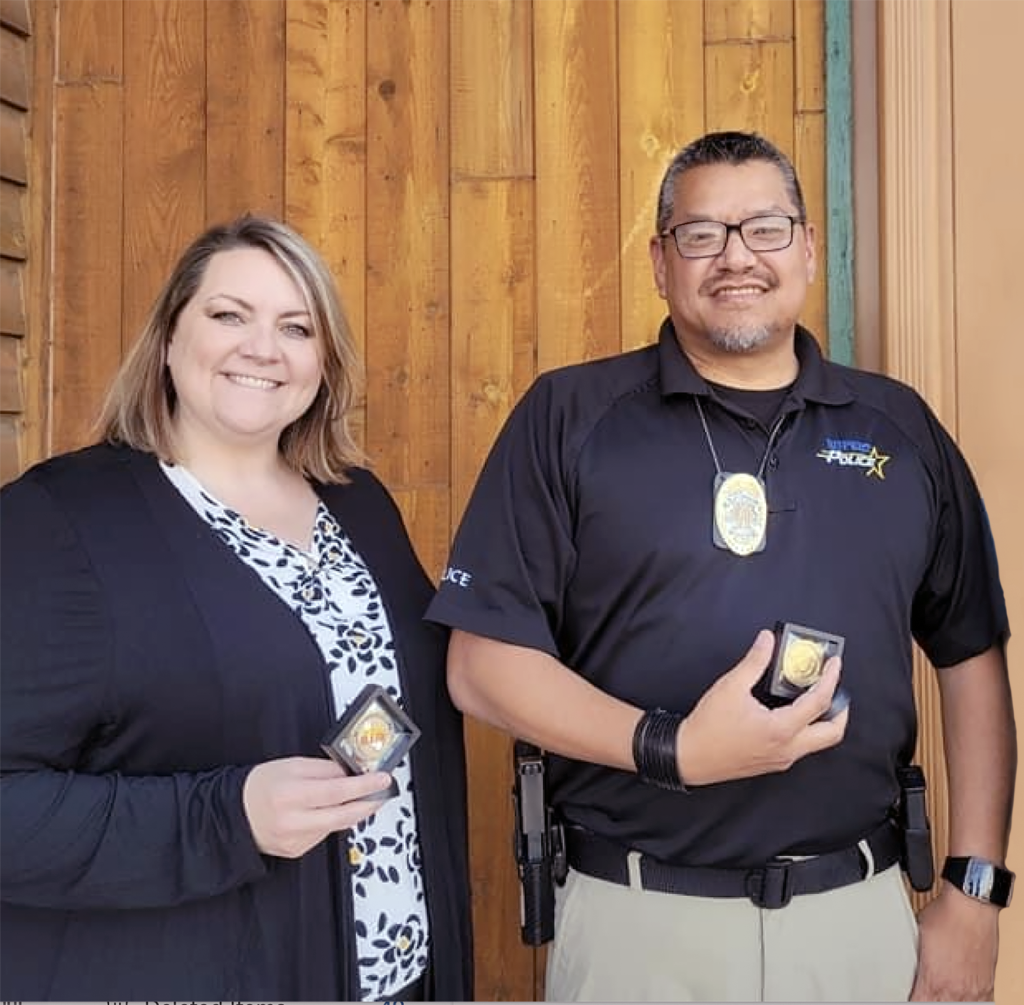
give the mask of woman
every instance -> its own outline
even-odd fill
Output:
[[[321,259],[296,233],[276,221],[249,217],[206,231],[184,252],[116,379],[101,416],[102,444],[39,464],[0,493],[2,641],[2,997],[23,1000],[348,1000],[472,999],[462,731],[444,684],[445,635],[421,619],[432,591],[389,494],[359,460],[346,420],[355,399],[357,360],[333,282]],[[423,734],[392,772],[350,773],[322,752],[321,741],[367,683],[381,684]]]

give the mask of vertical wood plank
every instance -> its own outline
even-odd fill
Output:
[[[452,307],[452,397],[455,419],[452,430],[452,510],[456,523],[493,439],[533,373],[517,365],[517,355],[533,344],[532,182],[520,179],[457,182],[453,187],[452,204]],[[467,751],[469,767],[471,856],[474,928],[479,976],[476,992],[480,1000],[535,1001],[535,954],[517,939],[519,911],[517,877],[509,843],[511,828],[509,739],[477,722],[467,727]],[[480,234],[488,234],[485,255],[480,250]]]
[[[537,286],[538,368],[542,371],[568,363],[614,354],[619,349],[619,219],[617,163],[617,75],[615,5],[607,0],[549,0],[534,5],[536,58],[537,176],[537,274],[544,279]]]
[[[318,248],[336,278],[361,358],[366,354],[366,6],[362,1],[292,0],[287,4],[287,116],[285,156],[285,199],[287,219]],[[354,431],[365,444],[365,397],[352,417]]]
[[[483,4],[458,0],[452,6],[451,137],[453,182],[451,212],[452,283],[451,323],[452,443],[451,497],[454,530],[484,459],[509,410],[535,375],[533,196],[532,37],[529,4],[514,0]],[[507,849],[512,827],[510,799],[510,738],[473,720],[466,729],[471,847],[472,904],[478,978],[476,993],[481,1000],[537,1000],[538,954],[518,941],[518,883],[512,854],[495,854],[495,849]]]
[[[879,96],[881,101],[883,185],[881,233],[882,283],[882,316],[885,339],[885,371],[917,388],[956,438],[959,395],[956,336],[956,291],[946,279],[954,273],[954,167],[947,156],[953,147],[952,66],[949,1],[878,6],[880,50]],[[939,862],[946,855],[949,815],[939,696],[935,673],[915,646],[914,689],[921,727],[916,754],[928,778],[933,837]],[[914,894],[915,905],[921,907],[932,894]]]
[[[798,112],[824,112],[826,108],[825,73],[825,6],[823,0],[795,0],[794,36],[795,80],[795,107]]]
[[[452,275],[459,278],[452,287],[452,404],[458,419],[452,427],[452,501],[456,524],[487,454],[508,413],[534,376],[530,364],[534,342],[533,313],[535,286],[530,260],[533,250],[532,217],[533,185],[527,180],[456,182],[452,195]],[[480,234],[488,234],[486,255],[480,251]]]
[[[451,0],[452,65],[450,95],[452,126],[452,172],[455,177],[527,177],[533,174],[533,117],[531,8],[528,0]]]
[[[87,81],[123,84],[123,18],[124,0],[82,0],[75,2],[56,0],[55,11],[59,11],[59,18],[55,18],[55,30],[59,30],[57,49],[58,62],[57,66],[58,80],[64,83],[79,83]],[[144,46],[143,39],[134,40],[137,46]]]
[[[830,236],[832,219],[827,190],[827,178],[825,98],[825,5],[819,0],[794,0],[794,44],[793,48],[795,88],[794,103],[794,164],[802,183],[809,219],[815,224],[818,259],[818,276],[810,288],[801,320],[818,338],[825,353],[830,349],[829,314],[828,301],[834,275],[830,265]]]
[[[815,226],[818,269],[816,278],[809,288],[805,305],[800,321],[818,338],[824,352],[828,353],[829,343],[828,292],[830,277],[829,268],[829,217],[826,204],[825,151],[825,113],[810,113],[796,115],[796,144],[793,160],[804,194],[809,219]]]
[[[205,227],[207,184],[205,168],[207,130],[205,14],[208,5],[187,0],[133,0],[125,5],[125,37],[148,40],[146,44],[125,46],[126,83],[124,154],[124,276],[123,347],[132,342],[152,302],[180,251]]]
[[[705,13],[705,40],[710,43],[759,39],[790,39],[793,33],[793,0],[705,0],[703,5]]]
[[[50,362],[52,303],[51,251],[55,212],[52,188],[54,121],[54,95],[56,78],[55,0],[34,3],[32,13],[32,91],[30,116],[32,139],[26,146],[30,184],[28,189],[29,255],[25,270],[27,311],[30,317],[22,350],[23,382],[25,389],[25,404],[20,431],[20,463],[27,466],[43,458],[50,447],[52,381]]]
[[[52,449],[58,452],[88,443],[99,405],[120,360],[124,170],[122,15],[124,7],[119,0],[95,5],[62,3],[56,30],[57,78],[62,84],[56,89],[55,105],[58,139],[54,146],[54,191],[65,194],[53,206],[54,258],[53,289],[61,293],[52,297],[53,379]]]
[[[668,163],[683,145],[704,131],[704,90],[703,5],[661,0],[640,3],[620,2],[618,9],[619,96],[619,189],[620,211],[619,238],[621,274],[621,349],[630,349],[652,342],[667,311],[664,303],[656,294],[647,242],[655,230],[659,182]]]
[[[711,130],[736,129],[757,131],[772,141],[792,157],[794,146],[793,63],[791,42],[758,42],[751,44],[718,44],[708,47],[706,58],[707,127]]]
[[[449,144],[447,102],[449,53],[447,5],[413,0],[406,3],[375,3],[367,8],[368,155],[367,160],[367,446],[391,488],[438,494],[447,503],[449,488],[449,233]],[[436,544],[436,528],[418,519],[419,504],[406,511],[413,537],[429,567],[438,568],[445,558]],[[443,502],[429,509],[438,513]]]
[[[285,97],[284,0],[218,0],[206,3],[207,161],[206,210],[208,222],[222,221],[250,211],[281,217],[284,205],[283,176]]]

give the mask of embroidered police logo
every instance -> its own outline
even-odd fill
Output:
[[[884,467],[891,460],[891,455],[884,454],[873,444],[854,439],[826,437],[823,447],[814,455],[828,464],[843,467],[854,467],[863,469],[867,477],[877,477],[880,481],[885,479]]]

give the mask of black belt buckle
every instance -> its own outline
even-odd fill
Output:
[[[793,897],[791,867],[793,862],[785,861],[772,861],[760,869],[751,870],[747,876],[746,885],[748,897],[757,907],[767,909],[779,909],[785,907]]]

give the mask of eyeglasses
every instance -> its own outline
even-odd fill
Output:
[[[717,221],[694,221],[677,224],[659,235],[662,239],[672,236],[680,256],[686,259],[694,259],[716,257],[726,249],[731,232],[738,232],[746,248],[755,253],[784,250],[790,246],[793,240],[794,226],[805,222],[801,217],[785,215],[766,215],[746,219],[737,224],[728,224]]]

